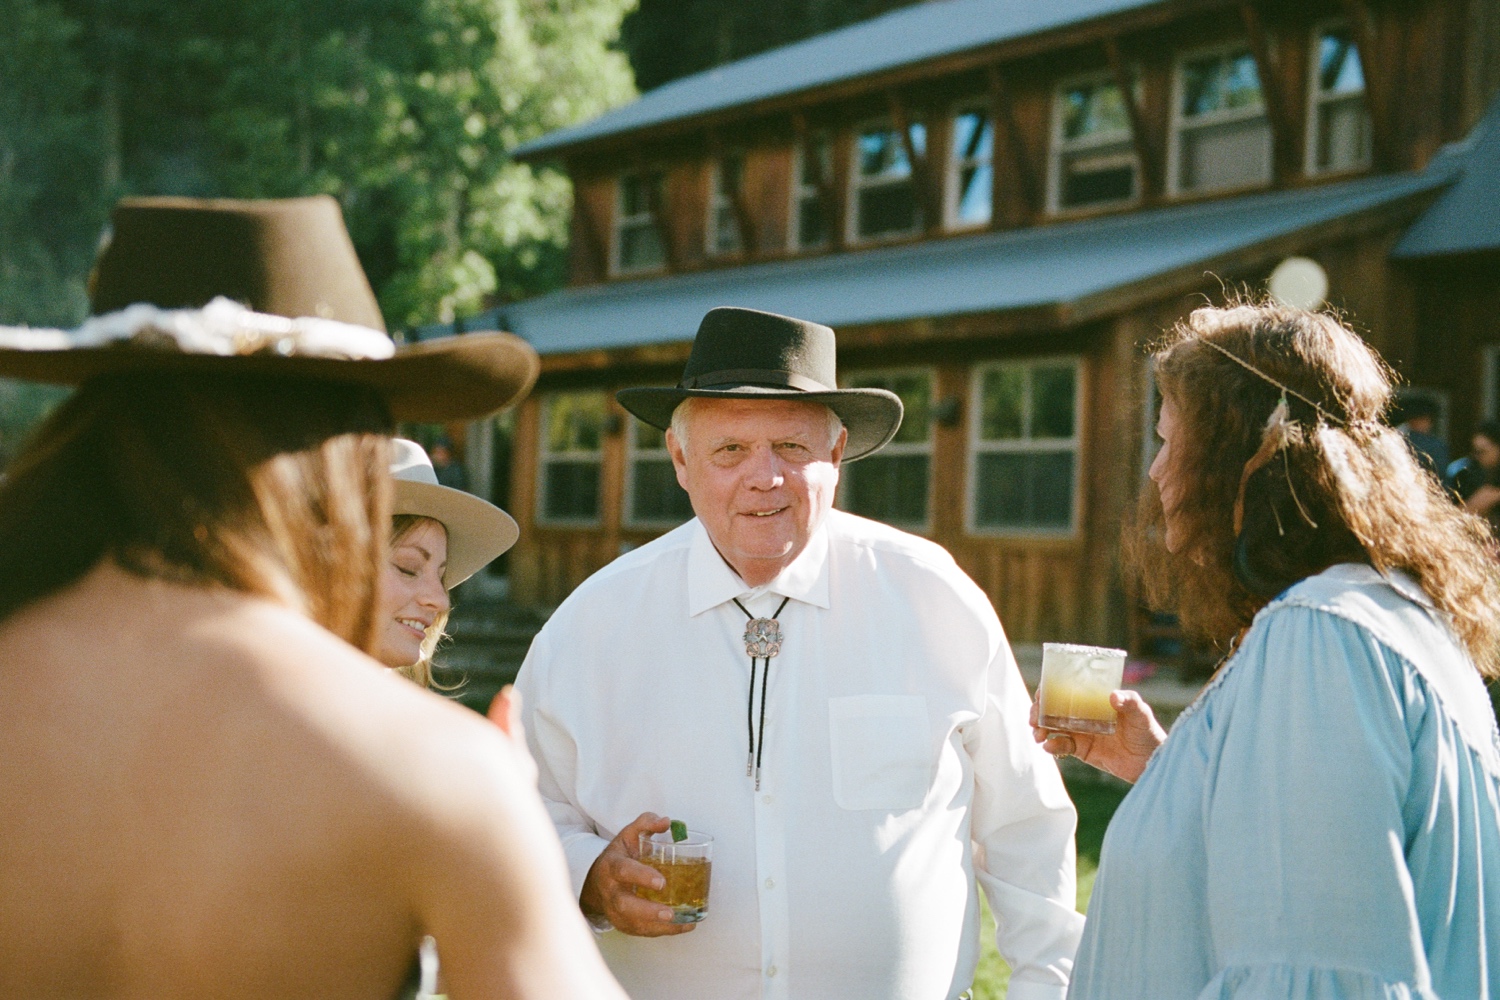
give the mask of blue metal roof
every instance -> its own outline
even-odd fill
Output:
[[[1312,188],[1245,196],[1079,221],[681,275],[569,289],[506,306],[491,320],[529,340],[542,355],[690,341],[708,309],[728,305],[762,309],[839,326],[1081,303],[1096,295],[1188,268],[1208,265],[1230,253],[1427,191],[1453,180],[1452,162],[1422,173],[1368,178]]]
[[[1162,2],[1156,0],[929,0],[923,3],[670,82],[625,105],[587,123],[556,131],[518,147],[514,155],[526,157],[629,131],[787,95],[867,75]]]
[[[1500,249],[1500,99],[1497,99],[1464,143],[1462,175],[1406,233],[1393,252],[1394,257],[1412,259]]]

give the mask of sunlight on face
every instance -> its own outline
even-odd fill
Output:
[[[669,431],[667,440],[679,480],[718,551],[748,585],[756,586],[771,580],[800,554],[832,506],[847,434],[843,429],[830,446],[827,409],[820,404],[786,400],[701,399],[695,400],[690,415],[687,448]]]
[[[1157,485],[1163,509],[1166,529],[1164,543],[1169,552],[1177,552],[1183,541],[1184,528],[1177,513],[1182,501],[1183,486],[1176,458],[1183,450],[1182,431],[1175,405],[1169,397],[1163,397],[1156,431],[1163,442],[1149,470],[1149,476]]]
[[[393,543],[383,576],[377,624],[376,658],[388,667],[410,666],[421,658],[421,648],[428,630],[451,605],[442,580],[447,558],[447,533],[439,521],[423,518]]]

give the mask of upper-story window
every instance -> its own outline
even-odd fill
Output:
[[[851,386],[886,389],[901,397],[905,415],[894,439],[877,453],[844,467],[841,474],[841,506],[851,512],[902,527],[920,529],[928,527],[932,452],[931,406],[933,391],[933,374],[929,369],[860,374],[850,381]]]
[[[1137,197],[1138,160],[1125,96],[1112,78],[1096,77],[1064,83],[1056,92],[1053,119],[1050,198],[1053,211],[1127,202]]]
[[[1074,358],[988,364],[975,370],[973,395],[976,413],[971,421],[970,528],[977,532],[1064,534],[1072,531],[1076,523],[1079,449],[1080,363]]]
[[[629,273],[660,269],[665,263],[665,252],[657,219],[662,196],[663,177],[659,171],[641,171],[619,175],[614,236],[614,265],[616,273]]]
[[[1174,192],[1211,192],[1269,183],[1272,177],[1271,132],[1255,59],[1247,48],[1240,46],[1184,57],[1177,66],[1173,121],[1171,181]]]
[[[692,517],[693,511],[687,494],[678,483],[674,467],[666,446],[664,432],[639,420],[632,420],[633,427],[627,437],[627,448],[625,522],[633,526],[654,527],[674,526]]]
[[[826,192],[831,189],[833,171],[832,146],[826,133],[813,133],[798,144],[796,151],[796,182],[793,193],[791,244],[794,249],[814,249],[828,245],[831,233],[831,207],[827,204]]]
[[[541,399],[541,434],[538,521],[548,523],[595,524],[600,518],[600,480],[607,401],[602,391],[575,391],[549,394]]]
[[[987,224],[992,218],[994,129],[992,117],[987,106],[977,105],[960,109],[954,116],[949,164],[950,176],[948,187],[950,193],[949,224],[955,228]]]
[[[1371,157],[1371,124],[1365,97],[1365,81],[1359,52],[1347,28],[1340,25],[1320,28],[1313,33],[1312,74],[1309,89],[1310,104],[1308,118],[1307,171],[1313,173],[1358,169],[1369,165]]]
[[[739,152],[720,156],[714,164],[707,233],[707,250],[712,255],[733,254],[743,249],[743,239],[736,207],[736,202],[743,178],[744,158]]]
[[[887,123],[860,128],[855,137],[855,166],[850,179],[852,190],[851,237],[856,240],[870,240],[916,233],[921,223],[919,202],[911,161],[901,134]],[[926,152],[926,130],[922,123],[914,123],[909,126],[909,139],[918,157]]]

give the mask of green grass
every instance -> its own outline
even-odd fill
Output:
[[[1129,788],[1124,783],[1089,771],[1084,765],[1068,766],[1074,762],[1066,761],[1063,769],[1066,784],[1079,813],[1079,823],[1075,838],[1078,854],[1077,909],[1085,913],[1095,879],[1104,832],[1116,808]],[[974,1000],[1002,1000],[1006,996],[1010,970],[995,948],[995,922],[982,892],[981,950],[973,990]]]

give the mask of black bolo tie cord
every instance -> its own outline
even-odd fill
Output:
[[[751,656],[751,676],[747,702],[747,735],[748,741],[747,776],[755,776],[755,789],[759,790],[759,773],[764,746],[764,732],[767,686],[770,668],[771,657],[765,657],[765,667],[761,675],[761,692],[758,734],[755,722],[755,686],[757,670],[757,658]],[[770,619],[777,620],[789,601],[789,596],[784,598]],[[752,621],[755,617],[736,597],[732,602]]]

